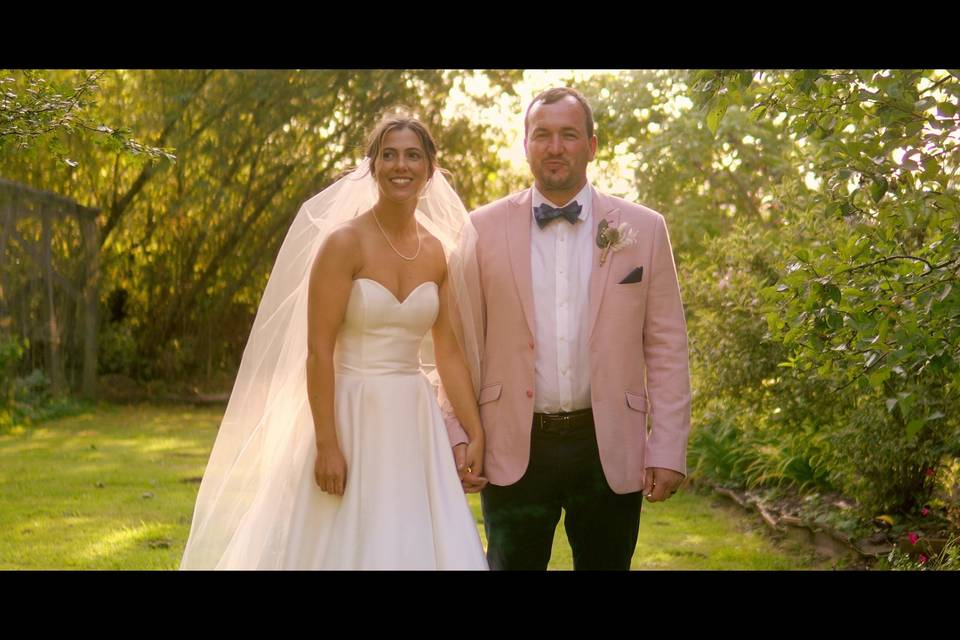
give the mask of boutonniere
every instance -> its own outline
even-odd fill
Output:
[[[616,252],[627,246],[633,244],[636,240],[638,232],[632,228],[625,222],[621,223],[616,227],[611,226],[606,219],[602,219],[598,225],[596,241],[598,247],[602,249],[599,263],[602,267],[606,259],[609,252]]]

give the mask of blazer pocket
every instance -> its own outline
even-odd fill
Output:
[[[492,384],[481,388],[478,400],[478,404],[481,405],[498,399],[501,394],[502,384],[498,383],[496,384]]]
[[[647,401],[645,396],[629,392],[625,392],[627,406],[636,411],[646,413],[648,410]]]
[[[641,266],[632,270],[626,277],[621,280],[618,284],[629,284],[638,283],[642,281],[643,271],[643,267]]]

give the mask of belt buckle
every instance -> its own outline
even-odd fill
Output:
[[[579,412],[556,413],[558,414],[543,413],[535,414],[536,424],[539,428],[541,432],[557,434],[568,433],[573,425],[575,425],[580,417]]]
[[[555,414],[547,416],[547,432],[562,433],[568,430],[572,416],[568,414]]]

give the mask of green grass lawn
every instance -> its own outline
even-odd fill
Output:
[[[177,569],[187,537],[197,490],[224,409],[147,405],[128,406],[102,405],[83,414],[0,435],[0,569]],[[644,503],[638,543],[632,562],[633,569],[785,569],[830,568],[830,562],[812,558],[802,549],[785,547],[772,541],[757,522],[708,495],[682,491],[666,503]],[[571,553],[561,524],[557,531],[550,569],[572,569]],[[468,498],[483,536],[479,497],[473,494]]]

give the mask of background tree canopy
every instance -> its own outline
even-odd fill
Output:
[[[583,87],[595,103],[603,158],[625,153],[638,199],[667,215],[678,259],[690,330],[695,390],[695,432],[690,452],[697,471],[733,484],[841,491],[858,499],[868,510],[916,513],[933,503],[955,528],[960,521],[960,427],[958,421],[960,330],[960,227],[957,204],[960,74],[957,70],[633,71],[593,78]]]
[[[53,104],[73,126],[47,127],[40,123],[30,126],[52,136],[42,145],[25,125],[18,128],[20,138],[31,141],[27,148],[6,145],[0,163],[3,176],[101,208],[102,292],[106,308],[100,370],[148,378],[207,376],[235,369],[270,268],[287,229],[301,203],[362,157],[365,136],[385,109],[407,105],[429,123],[438,139],[441,165],[453,169],[454,183],[469,207],[507,188],[502,163],[495,154],[498,131],[462,116],[443,121],[441,113],[453,83],[467,73],[422,71],[112,71],[97,75],[99,98],[70,111],[67,105]],[[101,135],[78,135],[77,122],[118,122],[151,147],[168,151],[150,155]],[[490,72],[490,81],[508,92],[520,72]],[[84,80],[72,72],[44,72],[48,86]],[[100,124],[88,124],[78,132],[100,133]],[[37,74],[25,74],[33,84]]]

